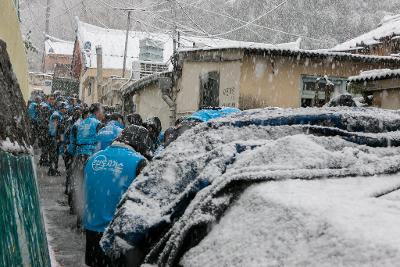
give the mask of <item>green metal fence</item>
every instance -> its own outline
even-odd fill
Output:
[[[0,150],[0,250],[0,267],[5,266],[9,267],[18,266],[23,266],[42,267],[51,266],[49,255],[48,248],[42,215],[40,210],[38,190],[35,170],[33,166],[33,158],[29,155],[16,155],[6,152]]]

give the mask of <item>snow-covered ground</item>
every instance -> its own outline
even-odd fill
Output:
[[[47,172],[48,168],[41,167],[37,167],[37,173],[41,205],[46,225],[47,238],[48,240],[53,267],[85,267],[84,261],[85,245],[85,235],[76,230],[76,216],[70,215],[68,206],[66,203],[66,198],[63,192],[64,188],[65,176],[55,177],[51,177],[47,176]],[[64,171],[62,167],[64,161],[60,160],[59,165],[62,172],[64,175]]]
[[[307,181],[297,180],[270,182],[255,185],[247,189],[239,199],[198,246],[186,253],[181,262],[185,266],[218,266],[222,263],[226,266],[384,266],[397,266],[400,258],[400,199],[375,198],[376,195],[400,186],[400,175],[366,178],[364,177]]]

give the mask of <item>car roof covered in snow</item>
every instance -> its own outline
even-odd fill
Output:
[[[181,261],[181,266],[262,266],[267,262],[272,265],[283,266],[396,266],[400,259],[400,230],[398,226],[400,222],[400,198],[390,195],[380,198],[374,197],[384,192],[400,187],[400,175],[367,178],[359,177],[344,179],[327,179],[307,181],[301,180],[278,181],[258,184],[246,189],[203,240],[184,255]]]
[[[348,77],[348,81],[353,82],[360,82],[372,80],[379,80],[400,77],[400,69],[390,70],[392,69],[375,69],[377,70],[364,71],[360,73],[360,75]]]
[[[291,196],[284,183],[297,179],[301,186],[286,186],[295,191],[294,195],[307,189],[307,184],[302,185],[302,181],[318,181],[323,186],[325,180],[327,186],[333,185],[332,189],[343,191],[342,185],[350,192],[356,187],[350,182],[348,189],[344,184],[334,188],[334,180],[357,176],[366,188],[362,196],[367,199],[372,188],[373,193],[396,186],[395,179],[373,181],[377,186],[368,186],[364,179],[377,175],[393,174],[400,171],[400,113],[395,111],[339,107],[335,108],[282,109],[273,108],[245,111],[239,114],[201,124],[183,134],[145,168],[126,193],[112,222],[106,231],[101,243],[107,254],[118,256],[133,248],[141,247],[143,240],[161,226],[165,234],[156,239],[145,259],[147,263],[173,266],[180,262],[188,266],[197,262],[207,263],[193,253],[197,249],[211,253],[208,238],[215,241],[213,231],[221,231],[217,222],[231,219],[230,214],[239,206],[237,214],[247,213],[248,219],[254,223],[264,220],[264,215],[286,204],[269,204],[268,199],[262,198],[263,190],[268,190],[269,182],[284,186],[279,190]],[[321,218],[315,224],[298,229],[299,237],[289,244],[307,249],[325,250],[316,237],[314,244],[307,243],[307,235],[303,240],[303,229],[308,230],[311,236],[324,231],[322,226],[326,225],[328,234],[346,242],[342,246],[365,252],[363,257],[355,259],[356,265],[362,262],[373,251],[365,247],[362,241],[352,240],[332,226],[334,222]],[[253,235],[260,231],[260,238],[252,236],[236,245],[246,244],[247,240],[255,240],[258,246],[272,246],[280,240],[266,240],[269,225],[254,227],[256,232],[246,232]],[[248,226],[246,218],[239,218],[236,226],[229,221],[226,228],[230,231],[244,231],[241,227]],[[292,224],[295,228],[296,216],[292,221],[276,220],[271,229],[285,229]],[[271,250],[269,255],[257,254],[257,260],[279,258],[283,250]],[[384,263],[383,254],[390,250],[384,250],[392,243],[386,243],[382,246],[377,246],[379,256],[377,263]],[[297,219],[300,225],[313,221],[319,214],[305,218],[309,210],[303,209],[304,217]],[[331,263],[335,260],[345,260],[343,254],[330,254],[323,259]],[[232,262],[224,256],[215,253],[211,255],[221,265]],[[291,255],[294,260],[307,259],[306,253]],[[322,211],[329,211],[330,203],[321,201]],[[396,246],[390,260],[397,259],[400,252]],[[198,247],[187,241],[192,239],[202,241]],[[349,222],[357,221],[364,228],[360,217]],[[295,207],[288,207],[288,214],[295,211]],[[230,242],[225,249],[229,250],[234,247]],[[386,223],[397,225],[398,219]],[[238,242],[239,233],[231,237]],[[307,190],[310,195],[319,188]],[[361,196],[357,193],[352,204]],[[259,190],[256,184],[264,187]],[[352,253],[345,253],[349,258]],[[224,248],[214,248],[219,251]]]
[[[103,50],[103,67],[107,69],[122,69],[126,32],[125,30],[112,29],[99,27],[76,19],[77,21],[77,38],[85,59],[86,68],[96,68],[96,54],[95,47],[101,45]],[[163,45],[163,61],[159,63],[168,63],[173,53],[173,40],[169,34],[161,33],[144,32],[136,31],[130,31],[128,38],[127,68],[132,69],[132,61],[139,61],[140,45],[140,41],[147,38],[152,40],[161,42]],[[195,46],[198,47],[214,47],[237,46],[252,46],[273,47],[296,48],[299,44],[296,42],[274,45],[239,41],[217,38],[213,38],[186,36],[182,33],[180,43],[182,49]],[[84,45],[90,42],[90,49]]]
[[[364,45],[368,46],[377,44],[381,43],[381,38],[389,37],[398,38],[400,34],[400,14],[395,15],[388,15],[384,17],[378,27],[369,32],[350,40],[336,46],[331,50],[336,51],[345,51],[354,50],[358,48],[363,48]]]

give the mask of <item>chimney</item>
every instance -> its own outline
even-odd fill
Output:
[[[102,96],[101,87],[103,80],[103,63],[102,48],[99,44],[99,46],[96,46],[96,51],[97,69],[97,75],[96,79],[97,87],[97,98],[98,102],[100,100]]]

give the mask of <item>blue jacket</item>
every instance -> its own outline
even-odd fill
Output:
[[[68,139],[67,146],[67,151],[69,154],[74,156],[76,151],[76,138],[75,133],[77,130],[78,125],[81,121],[81,119],[78,119],[73,125],[72,124],[68,130],[67,128],[68,132],[65,136],[66,139]]]
[[[32,102],[29,106],[28,109],[28,115],[31,120],[31,121],[36,122],[38,121],[38,104],[36,102]]]
[[[46,102],[41,102],[41,104],[40,104],[42,108],[47,108],[52,112],[56,111],[55,110],[53,106]]]
[[[145,159],[131,148],[118,145],[112,145],[105,149],[96,153],[88,159],[84,172],[84,191],[85,207],[83,216],[84,228],[96,232],[102,233],[111,221],[122,196],[136,177],[137,170],[140,164]]]
[[[239,109],[235,108],[227,107],[222,107],[224,108],[216,109],[206,109],[200,110],[194,113],[185,119],[192,120],[198,120],[202,122],[206,122],[210,120],[224,117],[241,112]]]
[[[76,148],[76,155],[91,155],[95,153],[97,142],[97,134],[98,128],[101,123],[100,121],[96,119],[92,114],[89,117],[83,120],[77,125]]]
[[[120,135],[123,130],[124,126],[117,121],[110,121],[107,125],[98,132],[97,137],[97,151],[106,149],[107,147],[111,145],[114,140]]]
[[[51,137],[55,137],[59,134],[58,132],[58,128],[62,122],[63,120],[63,115],[58,111],[54,111],[50,117],[49,122],[49,134]],[[58,124],[57,126],[55,122],[56,118],[58,120]]]

